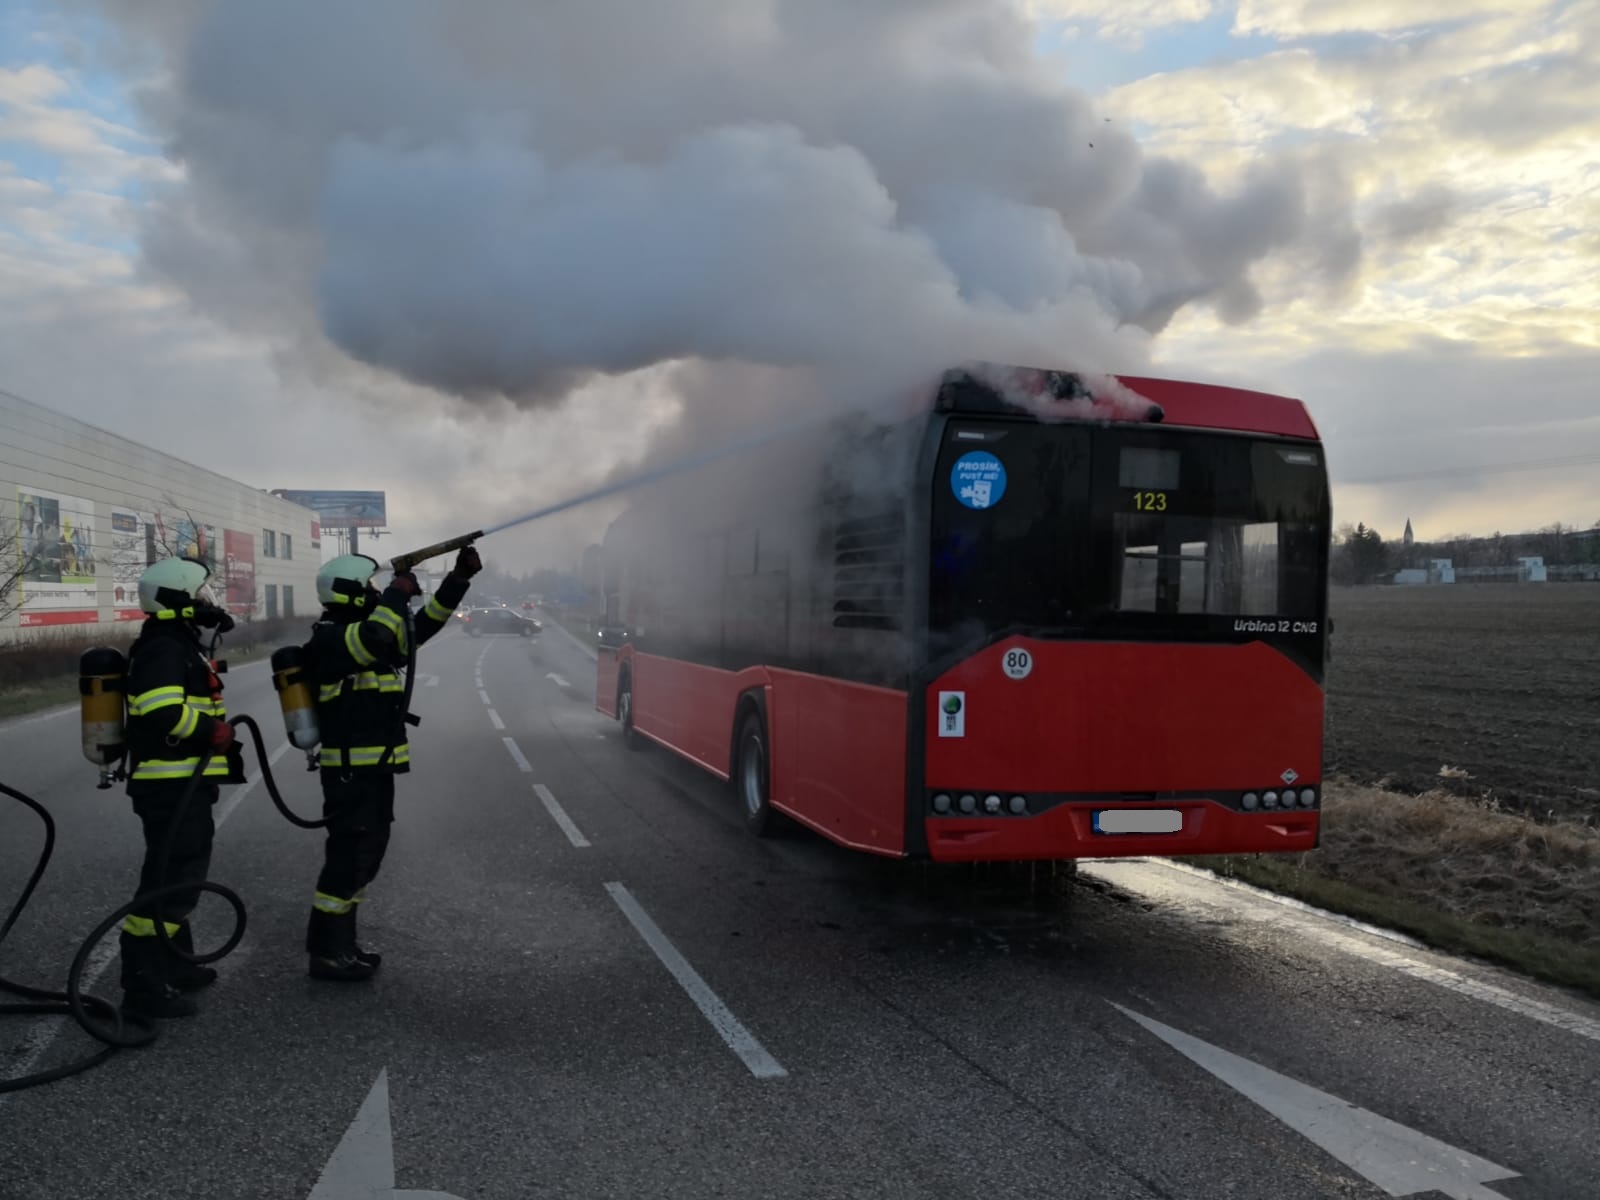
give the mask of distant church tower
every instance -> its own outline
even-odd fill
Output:
[[[1408,517],[1403,534],[1403,545],[1410,548],[1414,543],[1414,536],[1411,523]]]

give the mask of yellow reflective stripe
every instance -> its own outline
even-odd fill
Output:
[[[404,618],[390,608],[379,606],[369,619],[387,628],[394,634],[400,651],[404,653],[406,649]]]
[[[191,736],[198,730],[200,715],[195,709],[186,706],[183,712],[170,731],[170,736],[179,739],[183,739]]]
[[[156,937],[155,923],[152,919],[136,916],[130,914],[124,918],[122,925],[124,931],[135,937]],[[162,922],[169,937],[177,935],[182,927],[178,924],[169,922]]]
[[[175,685],[157,688],[128,697],[129,716],[140,716],[164,707],[185,703],[186,695],[183,687]]]
[[[226,715],[224,703],[207,696],[198,696],[190,695],[186,701],[188,707],[202,715],[221,717]]]
[[[334,914],[342,914],[350,912],[354,906],[355,900],[342,898],[317,891],[314,895],[313,907],[319,911]]]
[[[376,608],[369,620],[384,626],[397,635],[403,630],[403,619],[400,614],[384,606]]]
[[[441,621],[448,619],[453,609],[445,606],[438,601],[436,597],[430,597],[423,609],[425,615],[434,620]]]
[[[132,774],[132,778],[138,780],[185,780],[191,776],[200,761],[199,755],[190,758],[173,760],[161,759],[151,759],[140,762]],[[204,773],[204,777],[219,776],[226,777],[229,773],[226,757],[218,755],[212,757]]]
[[[360,623],[353,623],[347,627],[344,637],[345,648],[360,666],[369,666],[377,661],[377,657],[368,651],[360,637]]]
[[[398,675],[392,672],[366,672],[348,677],[353,680],[351,691],[374,690],[384,693],[403,691],[403,682]],[[344,690],[344,681],[321,685],[318,698],[324,702],[330,702],[337,699]]]
[[[348,754],[348,766],[376,766],[383,758],[386,748],[381,746],[369,747],[350,747],[343,751],[339,748],[324,747],[319,754],[320,765],[328,767],[339,767],[345,764],[341,754]],[[403,744],[396,747],[388,760],[390,764],[409,764],[409,744]]]

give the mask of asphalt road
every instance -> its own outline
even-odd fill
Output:
[[[420,653],[413,774],[403,778],[390,856],[362,914],[365,937],[386,959],[371,986],[311,982],[300,947],[321,842],[281,820],[258,785],[224,805],[212,875],[246,895],[250,928],[195,1020],[170,1023],[158,1044],[59,1084],[0,1098],[0,1199],[519,1200],[524,1197],[1373,1197],[1408,1194],[1515,1200],[1600,1197],[1600,1007],[1482,967],[1422,951],[1153,862],[1087,867],[1065,892],[1028,871],[947,870],[859,857],[803,833],[764,843],[746,835],[726,789],[658,750],[632,754],[592,706],[592,662],[576,642],[551,625],[537,642],[445,632]],[[36,901],[0,955],[0,975],[57,987],[79,938],[132,890],[138,827],[120,791],[97,792],[70,713],[0,724],[0,780],[43,800],[61,825],[56,859]],[[0,1075],[41,1068],[86,1050],[85,1037],[60,1020],[0,1022]],[[8,906],[37,849],[37,821],[19,806],[0,801],[0,903]],[[258,663],[228,676],[228,701],[280,734],[267,669]],[[291,803],[314,812],[316,783],[292,751],[278,761]],[[220,905],[199,923],[219,930]]]

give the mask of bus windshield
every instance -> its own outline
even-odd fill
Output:
[[[1266,617],[1305,627],[1324,615],[1328,497],[1321,450],[1315,444],[1147,426],[1089,426],[956,421],[947,428],[932,486],[929,629],[962,640],[1014,630],[1071,635],[1179,638],[1261,634]]]

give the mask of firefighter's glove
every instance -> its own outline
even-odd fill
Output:
[[[205,628],[214,628],[220,633],[226,634],[234,628],[235,622],[232,616],[222,607],[211,604],[205,604],[197,607],[194,619],[196,625]]]
[[[468,581],[482,570],[481,558],[474,546],[469,545],[462,548],[458,556],[451,574]]]
[[[422,595],[422,589],[414,574],[410,572],[396,572],[390,584],[391,588],[398,591],[409,599]]]
[[[210,737],[210,745],[213,753],[221,753],[226,751],[235,744],[235,732],[233,726],[225,720],[217,720],[212,729]]]

